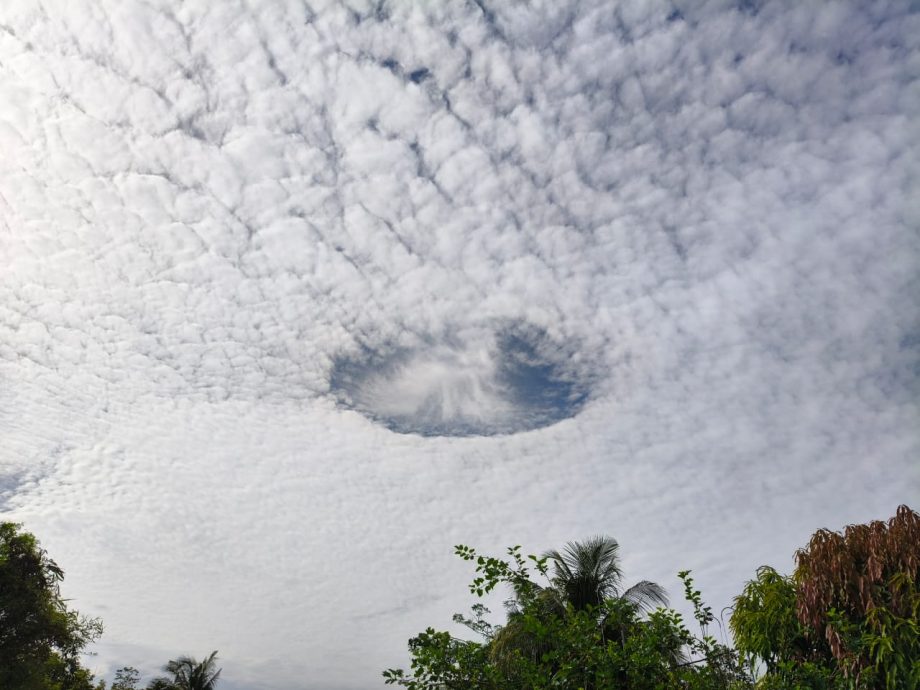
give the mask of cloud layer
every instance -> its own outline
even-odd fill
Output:
[[[375,688],[380,668],[401,662],[405,638],[465,607],[465,568],[450,555],[458,541],[494,549],[516,542],[537,550],[600,531],[620,538],[629,575],[676,587],[675,571],[692,567],[714,608],[724,607],[761,562],[783,567],[814,528],[886,516],[918,496],[920,189],[920,16],[907,3],[547,3],[47,2],[20,0],[0,7],[0,500],[10,518],[25,521],[68,571],[68,595],[108,624],[97,668],[131,664],[148,669],[172,655],[222,650],[228,687]]]

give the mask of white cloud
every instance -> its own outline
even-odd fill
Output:
[[[0,7],[0,491],[8,516],[25,521],[67,569],[67,595],[108,624],[97,668],[130,663],[148,669],[173,655],[221,650],[230,687],[372,687],[382,666],[401,663],[405,638],[465,607],[466,570],[450,553],[458,541],[493,549],[517,542],[537,550],[600,531],[621,539],[628,575],[659,580],[678,595],[674,571],[691,566],[713,607],[722,608],[761,562],[788,568],[792,552],[816,528],[881,517],[918,495],[917,202],[920,17],[904,4],[764,5],[755,10],[693,4],[536,3],[526,6],[387,3],[378,8],[323,3],[20,2]],[[374,419],[419,430],[531,431],[459,438],[398,434]],[[349,362],[350,385],[337,389],[335,375]],[[509,331],[525,337],[517,349],[500,346]]]

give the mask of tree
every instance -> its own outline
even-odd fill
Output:
[[[114,680],[109,690],[137,690],[140,680],[140,676],[139,672],[136,668],[129,666],[120,668],[116,671]]]
[[[484,556],[463,545],[455,549],[463,560],[474,562],[477,574],[469,588],[479,598],[501,585],[511,588],[512,597],[505,626],[495,626],[484,620],[488,610],[480,604],[474,605],[472,619],[458,614],[454,619],[483,637],[483,641],[465,640],[431,628],[410,640],[411,672],[391,668],[384,672],[385,682],[416,690],[546,690],[552,689],[591,690],[620,687],[636,690],[660,690],[677,687],[707,690],[750,687],[749,680],[733,652],[703,633],[703,637],[692,636],[677,612],[662,608],[650,611],[619,594],[620,579],[613,539],[584,541],[584,550],[571,543],[560,566],[552,551],[542,557],[522,556],[518,546],[508,549],[509,560]],[[695,615],[702,626],[712,621],[711,612],[703,605],[687,571],[680,573],[694,605]],[[574,603],[566,599],[566,583],[582,583],[570,590],[579,596]],[[579,554],[587,556],[580,567],[575,559]],[[592,586],[587,585],[591,572],[595,576]],[[550,576],[550,561],[557,566]],[[592,592],[602,597],[590,600]]]
[[[4,521],[0,526],[0,688],[7,690],[91,690],[93,676],[79,664],[79,656],[85,647],[102,633],[100,620],[86,618],[68,608],[59,591],[64,572],[46,553],[32,534],[21,531],[21,525]]]
[[[550,585],[532,590],[536,594],[531,611],[546,620],[552,617],[565,618],[572,614],[592,612],[600,623],[606,637],[625,636],[624,625],[631,625],[639,612],[650,612],[659,606],[667,606],[667,597],[660,585],[644,580],[624,591],[622,587],[623,578],[619,558],[619,544],[610,536],[595,536],[581,542],[568,542],[561,551],[551,550],[544,553],[541,562],[553,564]],[[494,661],[507,669],[517,653],[534,659],[549,652],[552,640],[538,631],[528,630],[529,622],[523,612],[527,607],[527,602],[519,599],[509,608],[508,620],[492,639],[491,648]],[[680,658],[680,645],[672,650],[675,660]]]
[[[735,598],[733,610],[729,625],[737,648],[752,666],[759,662],[763,665],[764,673],[759,684],[761,688],[817,689],[838,687],[829,648],[798,619],[796,611],[796,584],[792,577],[783,575],[767,565],[757,569],[757,577],[746,584],[741,595]]]
[[[177,659],[169,661],[164,667],[165,672],[172,674],[172,678],[156,678],[148,686],[148,690],[214,690],[221,671],[216,668],[217,652],[216,650],[200,662],[189,656],[182,656]]]
[[[562,602],[569,604],[576,610],[584,610],[590,607],[598,607],[606,600],[612,598],[621,599],[633,603],[641,610],[650,611],[660,606],[667,606],[668,602],[666,594],[661,586],[648,581],[642,581],[622,592],[622,572],[619,561],[619,546],[616,540],[608,536],[596,536],[581,542],[568,542],[562,552],[551,550],[542,556],[553,564],[552,586]]]
[[[766,669],[761,683],[766,687],[851,688],[868,689],[920,688],[920,516],[903,504],[889,521],[847,526],[842,533],[820,529],[796,555],[796,570],[790,579],[764,566],[736,600],[731,626],[738,649],[752,662],[762,661]]]
[[[797,587],[796,608],[799,620],[829,645],[832,657],[845,676],[869,687],[903,688],[920,686],[920,515],[903,504],[889,521],[847,526],[842,534],[823,529],[816,532],[805,547],[796,553],[797,566],[795,576]]]
[[[147,690],[178,690],[178,687],[170,679],[163,677],[159,677],[152,680],[147,686]]]

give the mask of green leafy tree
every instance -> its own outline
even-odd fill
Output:
[[[624,637],[620,626],[632,622],[639,611],[648,612],[668,603],[664,589],[654,583],[643,581],[624,590],[618,542],[610,536],[595,536],[583,541],[567,543],[562,551],[550,550],[534,561],[549,580],[549,586],[533,586],[511,603],[507,622],[491,640],[491,651],[495,662],[507,669],[514,663],[516,654],[535,659],[548,653],[555,642],[554,636],[542,634],[543,628],[534,628],[529,618],[536,614],[544,620],[565,619],[571,615],[592,612],[607,638]],[[675,658],[680,656],[679,648],[673,651]],[[617,607],[612,606],[612,600],[617,600]],[[611,615],[615,607],[617,615]]]
[[[472,618],[456,615],[455,619],[481,636],[482,640],[465,640],[430,628],[410,641],[411,670],[391,669],[384,672],[385,682],[416,690],[443,690],[475,688],[483,690],[541,690],[558,689],[589,690],[622,687],[637,690],[662,690],[679,687],[707,690],[750,687],[749,679],[734,653],[705,635],[699,637],[692,635],[677,612],[662,608],[651,609],[649,598],[638,594],[651,592],[656,600],[664,598],[660,588],[641,587],[629,598],[623,596],[615,542],[604,538],[568,545],[564,554],[549,552],[542,557],[521,555],[519,546],[508,550],[509,560],[480,555],[466,545],[455,550],[462,559],[475,563],[476,573],[469,590],[480,598],[502,585],[511,589],[512,597],[505,626],[495,626],[484,620],[488,610],[480,604],[474,605]],[[688,591],[697,597],[695,609],[700,625],[711,622],[711,612],[701,604],[688,573],[682,573]]]
[[[148,686],[148,690],[214,690],[221,672],[216,666],[217,656],[216,650],[199,662],[190,656],[182,656],[177,659],[169,661],[162,669],[173,677],[162,677],[154,679]]]
[[[94,687],[92,674],[80,665],[79,657],[87,645],[101,635],[102,627],[100,620],[83,617],[68,608],[59,591],[64,572],[46,553],[32,534],[22,531],[19,524],[4,522],[0,524],[0,687],[4,690],[90,690]]]
[[[785,576],[766,565],[758,569],[756,578],[746,584],[741,595],[735,598],[733,611],[729,625],[736,645],[752,668],[759,663],[764,671],[758,687],[797,690],[813,689],[817,690],[841,687],[830,653],[829,647],[800,621],[796,612],[796,585],[793,577]]]

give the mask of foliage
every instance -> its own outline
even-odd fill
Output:
[[[832,656],[846,677],[865,680],[879,687],[916,687],[920,682],[920,619],[917,614],[920,609],[920,516],[903,504],[888,522],[874,521],[868,524],[847,526],[843,533],[820,530],[813,535],[807,546],[796,554],[797,608],[798,618],[828,642]]]
[[[793,578],[782,575],[767,565],[758,569],[756,578],[746,584],[741,595],[735,598],[734,609],[729,625],[736,645],[742,656],[752,666],[758,662],[763,664],[765,673],[758,687],[767,688],[837,688],[833,667],[828,664],[829,650],[799,620],[796,613],[796,587]]]
[[[214,690],[222,669],[216,669],[217,651],[215,650],[200,662],[189,656],[182,656],[177,659],[169,661],[162,669],[173,677],[160,677],[153,680],[148,686],[148,690]]]
[[[677,611],[652,606],[664,602],[664,591],[648,582],[623,590],[617,543],[608,537],[596,537],[580,543],[569,543],[562,552],[550,551],[541,557],[521,555],[520,547],[509,548],[508,560],[480,555],[471,547],[457,546],[456,553],[465,560],[475,563],[476,573],[469,590],[480,598],[502,584],[512,590],[505,626],[493,626],[484,619],[489,610],[477,603],[473,608],[473,618],[454,617],[482,637],[482,641],[463,640],[430,628],[410,641],[411,673],[395,668],[383,672],[386,683],[416,690],[442,690],[475,688],[483,690],[595,689],[617,687],[651,690],[679,687],[701,690],[751,687],[735,653],[707,636],[693,636]],[[694,588],[688,571],[680,574],[693,600],[698,623],[705,628],[713,619]]]
[[[177,690],[177,686],[169,679],[165,677],[159,677],[153,679],[147,686],[147,690]]]
[[[554,589],[564,600],[577,610],[600,607],[608,598],[621,598],[633,603],[642,610],[652,610],[659,605],[667,606],[667,598],[662,588],[654,583],[642,581],[622,592],[622,573],[619,563],[619,546],[615,539],[604,536],[595,536],[583,542],[569,542],[561,553],[553,549],[544,554],[543,558],[553,563],[553,576],[551,580]]]
[[[0,689],[9,690],[89,690],[93,688],[92,675],[79,664],[79,656],[85,647],[102,633],[100,620],[86,618],[67,608],[59,587],[64,575],[62,569],[41,549],[33,534],[21,531],[19,524],[4,522],[0,524],[0,662]]]
[[[120,668],[116,671],[114,680],[109,690],[137,690],[140,680],[140,676],[139,672],[136,668],[129,666]]]
[[[760,682],[761,687],[889,689],[920,688],[920,515],[903,505],[889,521],[849,526],[841,533],[820,529],[796,555],[797,567],[792,577],[785,577],[763,566],[737,599],[730,623],[737,647],[749,663],[762,663],[766,670]]]
[[[164,676],[160,676],[152,679],[147,686],[147,690],[181,690],[175,679]],[[163,670],[167,670],[165,666]]]

